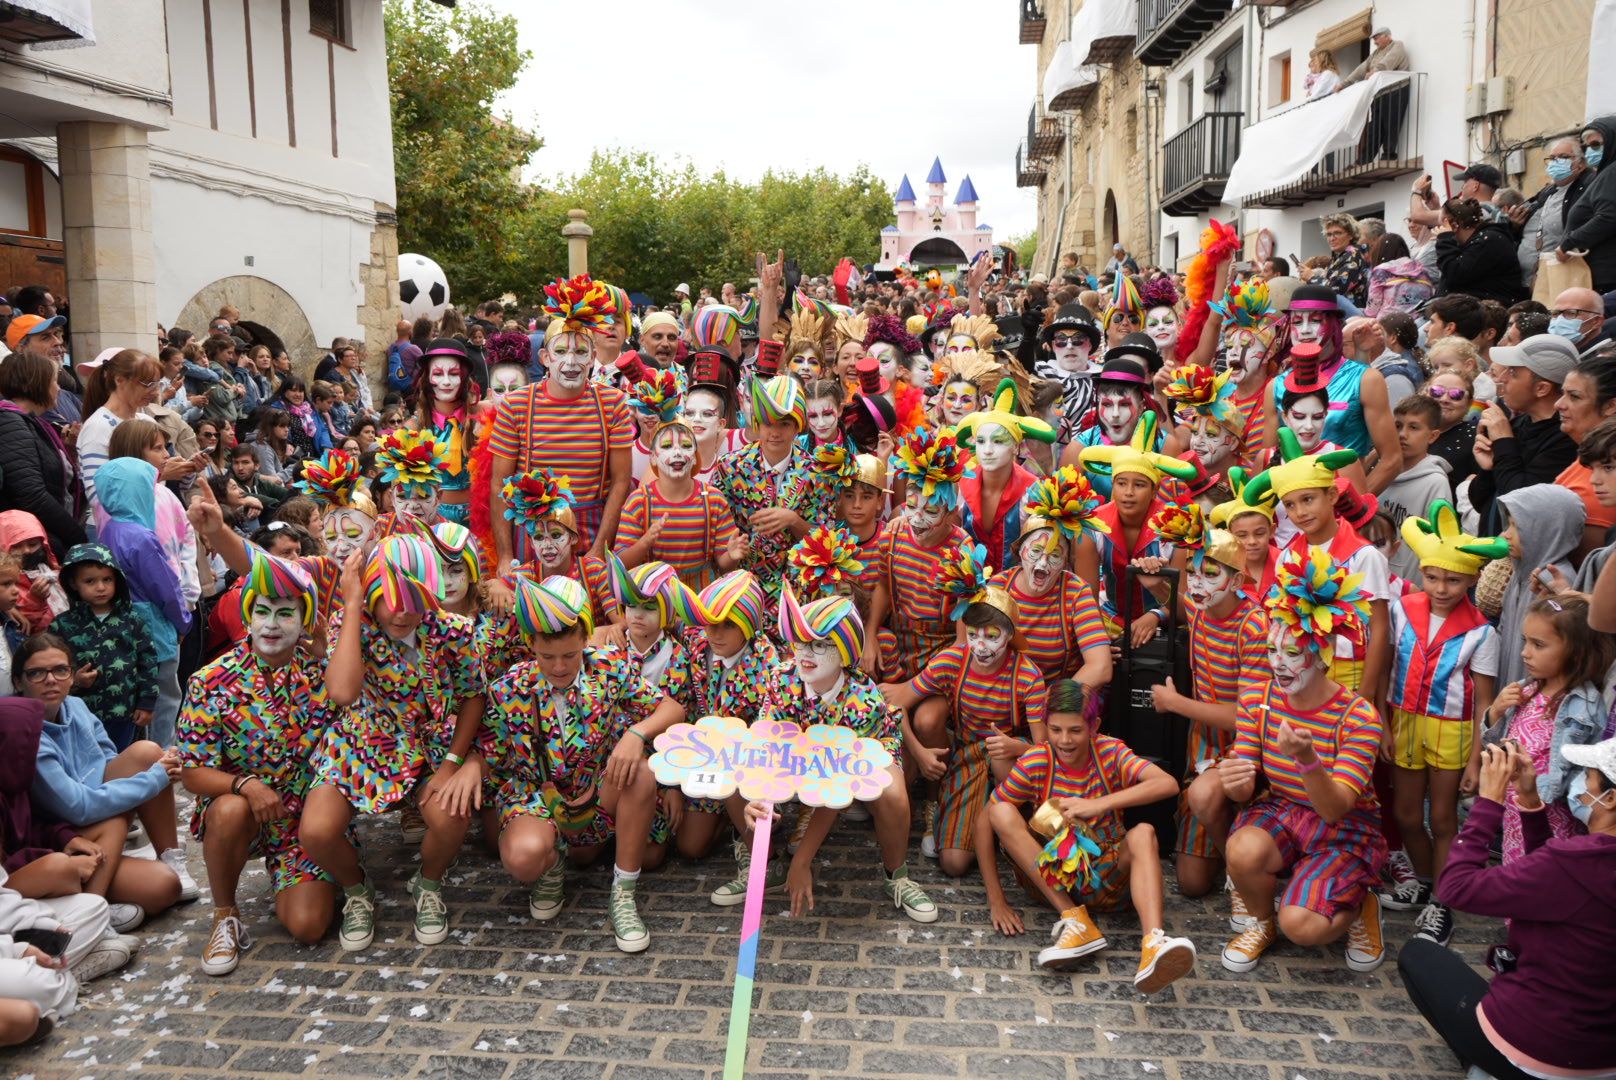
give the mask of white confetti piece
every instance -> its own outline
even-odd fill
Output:
[[[428,981],[418,979],[409,981],[408,986],[417,990],[424,990],[430,985]]]
[[[474,1050],[481,1051],[487,1051],[491,1049],[491,1045],[486,1041],[480,1041],[474,1045]]]
[[[1160,1071],[1159,1067],[1148,1061],[1141,1061],[1140,1064],[1143,1071],[1147,1073],[1152,1073]]]
[[[83,1047],[67,1052],[62,1055],[65,1059],[74,1059],[86,1056],[90,1053],[89,1049]]]
[[[419,1018],[427,1016],[430,1010],[424,1005],[416,1005],[411,1008],[409,1012],[412,1018]]]
[[[951,977],[957,980],[962,978],[963,973],[959,966],[955,965],[950,972]]]
[[[318,1054],[309,1054],[304,1059],[303,1063],[306,1067],[312,1065],[318,1062],[319,1058]]]
[[[1106,1031],[1103,1034],[1108,1041],[1115,1041],[1120,1037],[1116,1032]]]
[[[1325,1033],[1318,1033],[1317,1038],[1326,1044],[1334,1042],[1334,1037]]]
[[[383,979],[392,979],[396,973],[393,969],[384,967],[377,970],[378,976]]]
[[[556,1013],[569,1012],[570,1010],[569,1005],[565,1003],[561,1003],[556,1006]]]
[[[339,1048],[339,1053],[344,1054],[350,1053],[354,1047],[348,1045],[344,1045]]]
[[[1014,1035],[1018,1033],[1017,1029],[1008,1027],[1004,1029],[1006,1035]]]
[[[215,1043],[210,1040],[205,1040],[204,1045],[205,1049],[214,1050],[219,1049],[219,1044]]]
[[[804,1023],[813,1023],[814,1017],[811,1011],[805,1010],[802,1014],[802,1019]]]
[[[321,1038],[324,1033],[319,1029],[312,1029],[304,1034],[302,1039],[305,1043],[317,1040]]]
[[[1044,1026],[1050,1023],[1049,1019],[1042,1016],[1035,1016],[1035,1024],[1038,1026]]]
[[[509,1037],[504,1040],[504,1045],[510,1047],[516,1047],[520,1045],[518,1037]]]

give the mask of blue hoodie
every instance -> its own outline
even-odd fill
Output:
[[[137,808],[170,784],[166,769],[158,762],[135,776],[107,781],[103,779],[106,765],[118,755],[102,724],[80,699],[70,696],[64,699],[55,721],[45,721],[38,749],[38,759],[31,792],[34,804],[71,825],[83,827]]]
[[[110,518],[98,537],[112,552],[126,577],[135,609],[146,622],[159,664],[176,659],[179,639],[189,628],[191,617],[183,598],[180,583],[155,532],[157,469],[141,458],[119,458],[108,461],[97,473],[96,499]]]

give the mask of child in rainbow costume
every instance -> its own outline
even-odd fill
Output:
[[[965,416],[956,429],[956,439],[972,447],[976,461],[975,472],[960,483],[962,525],[969,534],[987,548],[989,563],[1001,569],[1012,569],[1018,562],[1018,542],[1023,530],[1021,505],[1024,495],[1037,478],[1016,460],[1022,443],[1028,438],[1053,445],[1057,437],[1055,429],[1041,420],[1021,415],[1016,383],[1007,377],[999,382],[990,407]],[[989,493],[996,495],[995,509],[991,517],[985,512]]]

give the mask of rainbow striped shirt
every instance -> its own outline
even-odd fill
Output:
[[[1043,723],[1047,712],[1047,692],[1043,676],[1032,660],[1023,654],[1011,652],[997,673],[989,675],[969,668],[967,646],[960,642],[944,649],[931,659],[911,685],[922,697],[945,696],[958,702],[953,719],[960,733],[972,741],[980,741],[993,734],[1011,734],[1026,730],[1029,724]]]
[[[1036,808],[1047,798],[1054,799],[1074,797],[1096,799],[1139,783],[1150,763],[1135,754],[1118,738],[1095,734],[1091,738],[1090,760],[1082,772],[1074,772],[1056,759],[1051,745],[1041,744],[1030,749],[1019,758],[991,795],[991,800]],[[1103,846],[1119,842],[1125,832],[1120,811],[1114,811],[1088,823]]]
[[[1311,808],[1302,774],[1295,760],[1278,749],[1278,727],[1287,720],[1293,728],[1311,734],[1314,750],[1331,779],[1347,787],[1357,796],[1356,809],[1378,809],[1371,775],[1384,729],[1380,715],[1369,702],[1342,687],[1318,712],[1305,714],[1291,709],[1285,695],[1270,680],[1242,685],[1237,704],[1237,731],[1232,756],[1256,762],[1277,796]]]
[[[962,528],[954,525],[938,545],[928,548],[919,545],[907,523],[900,522],[890,527],[882,537],[878,562],[879,580],[889,587],[889,624],[892,628],[915,626],[936,633],[949,633],[951,621],[947,617],[952,600],[938,588],[943,562],[952,557],[969,538]]]
[[[658,518],[667,518],[661,533],[652,546],[647,560],[659,560],[672,566],[686,584],[695,589],[701,589],[715,577],[714,559],[738,533],[734,519],[727,502],[707,485],[698,480],[690,498],[682,502],[672,502],[661,496],[656,480],[651,480],[629,493],[621,512],[615,548],[620,552],[636,543]]]
[[[542,467],[570,480],[572,498],[582,505],[603,499],[607,483],[607,460],[612,452],[632,449],[635,429],[625,395],[615,388],[590,384],[579,398],[563,400],[550,396],[547,381],[514,390],[496,405],[489,444],[494,457],[517,462],[517,473]]]
[[[1263,681],[1267,674],[1266,638],[1268,621],[1264,609],[1244,592],[1227,620],[1217,621],[1202,608],[1190,609],[1190,646],[1194,699],[1217,704],[1232,704],[1237,702],[1240,685]],[[1189,765],[1224,756],[1235,739],[1235,733],[1194,722],[1191,727]]]
[[[1063,571],[1060,583],[1039,597],[1022,591],[1020,570],[1005,570],[994,576],[992,583],[1005,588],[1016,602],[1019,610],[1017,625],[1027,642],[1025,653],[1040,669],[1047,680],[1068,677],[1082,665],[1082,652],[1092,648],[1108,649],[1110,644],[1096,599],[1086,583],[1070,572]]]
[[[1263,442],[1267,434],[1267,416],[1263,405],[1269,392],[1269,383],[1265,382],[1257,394],[1249,398],[1235,398],[1234,406],[1246,413],[1246,421],[1241,452],[1241,464],[1247,468],[1260,470],[1263,466]]]

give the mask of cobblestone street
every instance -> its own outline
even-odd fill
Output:
[[[343,955],[332,934],[317,948],[299,946],[273,924],[265,877],[254,865],[243,885],[242,907],[256,941],[233,976],[213,979],[198,969],[210,913],[207,896],[138,930],[145,947],[131,968],[90,985],[78,1011],[43,1047],[0,1061],[0,1073],[38,1077],[280,1075],[451,1078],[455,1080],[690,1080],[719,1076],[741,910],[713,908],[706,895],[731,865],[726,857],[647,874],[640,892],[653,946],[638,957],[618,954],[603,927],[607,869],[570,872],[568,907],[553,924],[538,926],[527,915],[524,895],[481,850],[469,847],[445,884],[455,930],[447,943],[428,949],[413,942],[404,885],[413,861],[391,817],[365,823],[366,861],[383,891],[376,947],[357,955]],[[1394,957],[1369,976],[1346,969],[1339,944],[1327,954],[1280,944],[1250,976],[1231,976],[1217,960],[1228,933],[1225,913],[1168,895],[1168,930],[1192,937],[1201,953],[1196,972],[1148,1003],[1132,990],[1139,935],[1130,912],[1099,918],[1111,945],[1088,970],[1069,975],[1041,974],[1031,963],[1053,919],[1023,903],[1032,930],[1020,940],[1001,939],[988,924],[981,887],[945,881],[929,863],[915,869],[943,911],[937,924],[917,925],[881,903],[878,864],[868,827],[843,822],[830,839],[819,875],[818,909],[803,920],[783,919],[784,901],[770,899],[760,952],[748,1077],[900,1076],[1054,1078],[1153,1077],[1162,1080],[1449,1080],[1463,1074],[1414,1012],[1397,983]],[[1475,961],[1490,929],[1462,919],[1454,941]],[[1388,941],[1406,940],[1414,913],[1388,916]]]

